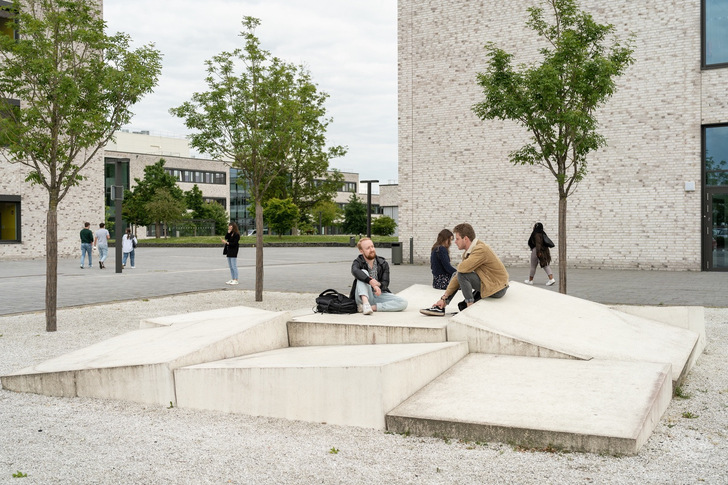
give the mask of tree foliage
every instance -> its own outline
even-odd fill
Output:
[[[348,234],[365,234],[367,230],[367,210],[366,205],[361,202],[355,193],[353,192],[344,209],[344,221],[342,227],[343,231]]]
[[[485,47],[488,58],[487,71],[478,74],[477,80],[483,91],[485,99],[473,107],[475,114],[483,120],[498,119],[515,121],[532,133],[531,141],[509,155],[513,164],[539,165],[546,168],[557,180],[559,199],[559,267],[560,291],[566,294],[566,200],[587,173],[587,155],[606,144],[605,138],[597,132],[596,112],[616,90],[615,81],[633,63],[631,37],[624,46],[616,38],[613,25],[597,24],[591,15],[580,10],[576,0],[542,0],[551,13],[548,20],[543,8],[535,7],[528,8],[529,18],[526,25],[546,41],[539,51],[543,61],[539,64],[512,66],[513,56],[489,42]]]
[[[185,214],[185,206],[183,200],[174,197],[167,188],[160,188],[154,193],[149,201],[144,204],[145,209],[151,219],[155,221],[158,229],[160,224],[166,228],[171,223],[181,220]],[[156,234],[158,238],[161,231],[157,230]],[[167,232],[165,229],[165,236]]]
[[[56,331],[57,275],[57,207],[71,189],[83,179],[82,171],[97,155],[120,127],[131,119],[130,107],[154,89],[161,71],[161,54],[150,45],[131,50],[129,36],[118,33],[112,36],[104,34],[105,23],[95,0],[14,0],[12,26],[18,35],[17,40],[8,35],[0,35],[0,100],[0,130],[4,147],[3,155],[8,161],[22,164],[31,169],[25,181],[43,186],[48,193],[48,205],[46,231],[46,331]],[[15,106],[6,100],[20,100],[20,106]]]
[[[339,222],[343,214],[342,210],[339,207],[339,205],[332,201],[321,201],[314,206],[311,210],[311,215],[313,224],[319,225],[323,228],[334,225],[334,224]]]
[[[397,224],[394,219],[388,216],[380,216],[372,221],[372,233],[376,235],[383,236],[389,236],[393,234],[396,230]]]
[[[125,192],[123,207],[123,216],[130,224],[147,226],[156,224],[156,237],[160,237],[161,233],[160,226],[164,221],[149,211],[147,206],[159,191],[166,191],[173,200],[180,202],[184,208],[186,199],[185,194],[177,184],[177,179],[172,175],[165,172],[164,167],[166,162],[163,158],[159,161],[144,168],[144,175],[142,179],[134,178],[135,186]]]
[[[261,48],[260,42],[254,33],[261,21],[252,17],[245,17],[243,21],[244,30],[241,35],[245,42],[243,48],[221,53],[207,61],[206,91],[192,94],[191,100],[169,111],[174,115],[183,118],[187,127],[194,131],[190,138],[192,146],[216,159],[231,160],[233,166],[241,171],[255,205],[256,249],[256,301],[263,301],[263,203],[272,184],[281,176],[291,173],[295,149],[300,143],[302,130],[309,107],[305,105],[302,90],[315,90],[307,71],[285,62]]]
[[[267,223],[270,229],[275,232],[280,236],[289,231],[295,226],[300,216],[298,207],[293,202],[290,198],[281,200],[276,198],[271,198],[266,203],[264,210],[264,219]]]

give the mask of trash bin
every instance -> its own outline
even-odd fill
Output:
[[[391,258],[393,264],[398,265],[402,263],[402,246],[400,242],[391,242]]]
[[[352,235],[349,240],[349,245],[352,247],[356,246],[356,241],[354,237]]]

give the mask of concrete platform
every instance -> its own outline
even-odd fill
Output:
[[[467,343],[450,343],[301,347],[275,350],[247,356],[175,369],[178,406],[333,424],[384,429],[386,413],[452,366],[467,354]]]
[[[570,358],[584,360],[593,359],[671,363],[672,382],[677,385],[685,377],[691,357],[698,346],[699,335],[692,331],[612,309],[604,305],[518,283],[512,281],[507,296],[501,299],[485,299],[451,318],[447,329],[449,341],[467,341],[471,352],[538,357]]]
[[[302,346],[420,343],[447,342],[447,319],[427,317],[419,313],[420,308],[428,307],[442,295],[442,291],[423,285],[415,285],[397,294],[408,301],[408,308],[402,312],[376,312],[372,315],[355,314],[349,315],[339,315],[311,313],[293,318],[288,325],[289,345],[293,347]]]
[[[4,388],[12,391],[36,393],[50,396],[107,398],[168,405],[177,402],[173,372],[178,367],[254,353],[287,346],[286,323],[290,316],[285,312],[271,312],[255,309],[242,310],[241,306],[235,312],[236,318],[220,319],[208,319],[209,312],[171,317],[183,322],[167,326],[134,331],[64,355],[0,378]]]
[[[270,315],[271,312],[264,310],[243,306],[237,306],[197,312],[192,312],[160,317],[148,318],[140,320],[140,329],[149,328],[166,327],[174,324],[216,322],[222,320],[234,320],[247,319],[255,315]]]
[[[672,393],[669,364],[596,360],[587,361],[471,354],[388,414],[386,420],[387,429],[393,432],[481,441],[499,441],[531,448],[553,447],[566,450],[623,455],[635,454],[648,438],[669,404]]]

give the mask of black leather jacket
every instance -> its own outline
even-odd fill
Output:
[[[369,267],[363,255],[360,254],[353,262],[351,268],[351,272],[355,279],[353,282],[349,297],[354,299],[357,280],[358,280],[368,283],[372,278],[361,270],[368,271]],[[380,289],[384,292],[389,292],[390,272],[389,266],[385,258],[376,255],[375,259],[378,267],[379,274],[377,279],[381,285]]]

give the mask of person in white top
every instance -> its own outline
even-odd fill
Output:
[[[125,267],[126,263],[128,257],[130,257],[131,267],[133,270],[135,267],[135,248],[137,244],[137,240],[136,236],[132,235],[131,228],[127,228],[126,233],[122,238],[122,250],[123,254],[122,261],[122,267]]]

